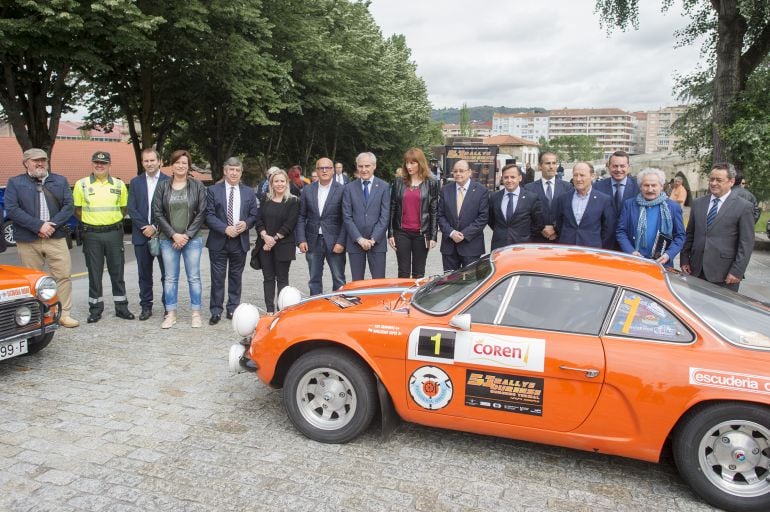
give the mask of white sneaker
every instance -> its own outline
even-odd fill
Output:
[[[200,328],[202,325],[201,315],[199,311],[193,311],[192,314],[191,327],[196,328]]]
[[[167,329],[171,327],[176,324],[177,316],[175,311],[169,311],[166,315],[161,325],[161,329]]]

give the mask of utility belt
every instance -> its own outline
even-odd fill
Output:
[[[89,232],[100,233],[114,231],[123,229],[123,225],[122,221],[111,225],[102,226],[92,225],[84,223],[82,224],[82,228],[84,232]]]

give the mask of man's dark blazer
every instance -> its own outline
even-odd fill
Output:
[[[466,258],[473,257],[478,257],[485,253],[485,247],[483,231],[487,223],[489,212],[489,193],[486,187],[476,182],[471,179],[463,201],[463,205],[458,219],[457,208],[457,186],[453,181],[442,187],[438,208],[438,221],[442,236],[440,251],[443,255],[456,253]],[[457,244],[450,238],[450,234],[456,230],[463,234],[464,240]]]
[[[39,194],[36,181],[26,173],[11,177],[6,188],[4,199],[7,218],[13,221],[16,240],[22,242],[30,242],[39,240],[39,231],[44,223],[40,218],[40,209]],[[74,211],[72,193],[65,177],[54,173],[49,173],[43,185],[48,192],[58,200],[58,206],[46,195],[46,203],[49,210],[51,223],[56,224],[57,228],[52,238],[61,238],[65,236],[65,232],[59,228],[66,225]]]
[[[361,237],[374,240],[375,244],[369,251],[374,252],[387,252],[386,236],[389,221],[390,203],[390,188],[387,183],[376,177],[372,177],[370,187],[368,203],[364,203],[362,180],[356,179],[347,184],[343,192],[343,217],[346,234],[346,250],[350,253],[360,253],[365,252],[356,241]]]
[[[337,182],[332,180],[328,195],[324,205],[323,213],[319,211],[318,197],[319,183],[315,182],[303,187],[300,200],[299,214],[295,234],[295,240],[297,244],[307,242],[311,250],[317,245],[319,227],[321,229],[326,250],[331,253],[335,244],[346,245],[346,232],[343,221],[342,206],[343,194],[345,187]]]
[[[503,196],[509,191],[502,189],[492,194],[489,202],[489,213],[488,224],[493,230],[491,250],[513,244],[530,242],[533,236],[540,233],[543,227],[541,203],[536,193],[519,187],[518,191],[519,197],[511,219],[506,219],[502,207]]]
[[[148,197],[148,192],[145,173],[143,173],[131,179],[129,186],[129,194],[127,206],[127,211],[131,220],[132,226],[132,245],[145,245],[149,239],[142,232],[142,228],[147,225],[147,217],[150,206],[152,202],[152,197]],[[159,171],[158,180],[158,184],[170,178],[161,171]]]
[[[210,251],[222,251],[229,237],[225,234],[225,230],[228,226],[227,219],[227,207],[228,201],[226,183],[223,181],[208,188],[206,210],[206,222],[209,228],[209,234],[207,239],[206,246]],[[240,183],[239,187],[240,197],[240,219],[246,223],[247,227],[238,237],[244,253],[248,252],[250,246],[249,237],[249,230],[255,225],[258,214],[258,210],[255,193],[252,188]]]
[[[565,244],[599,248],[612,248],[615,243],[615,228],[617,217],[614,212],[612,198],[592,187],[589,198],[579,226],[573,213],[572,200],[575,192],[564,194],[559,197],[556,209],[556,228],[559,238],[559,243]]]
[[[616,219],[620,216],[621,212],[616,206],[614,200],[614,195],[615,191],[613,178],[611,176],[594,183],[592,188],[597,191],[609,195],[612,200],[613,210],[615,213]],[[638,184],[635,177],[628,175],[621,203],[620,209],[626,200],[637,196],[640,191]]]
[[[543,226],[550,225],[555,227],[556,207],[557,201],[560,196],[573,190],[572,186],[567,182],[561,179],[554,179],[554,188],[550,207],[543,188],[543,181],[542,178],[527,184],[524,188],[528,191],[536,193],[540,201],[543,222]],[[535,242],[553,243],[546,239],[539,232],[533,236],[531,241]]]
[[[750,259],[754,243],[753,207],[751,203],[731,192],[720,208],[716,217],[711,226],[706,227],[706,217],[712,199],[711,194],[698,198],[693,202],[686,231],[686,240],[680,256],[680,265],[690,265],[692,275],[700,277],[701,271],[709,282],[723,283],[728,273],[742,279]]]

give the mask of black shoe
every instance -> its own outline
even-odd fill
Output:
[[[221,319],[221,315],[219,315],[215,314],[211,316],[209,321],[209,325],[216,325],[220,320]]]
[[[233,312],[228,311],[226,314],[226,318],[228,319],[232,319],[233,317]]]
[[[101,313],[90,313],[87,319],[87,323],[94,323],[98,322],[101,318]]]
[[[140,321],[144,321],[148,319],[152,316],[152,309],[150,308],[142,308],[139,318]]]
[[[115,313],[117,317],[128,320],[132,320],[136,317],[127,309],[117,309]]]

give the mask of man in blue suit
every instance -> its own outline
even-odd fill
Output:
[[[333,180],[338,183],[344,186],[348,184],[350,180],[346,173],[344,173],[344,168],[342,162],[336,162],[334,165],[334,169]]]
[[[224,180],[210,187],[207,193],[206,220],[209,230],[206,245],[209,251],[211,275],[210,314],[209,325],[215,325],[220,321],[223,310],[225,279],[226,274],[228,283],[227,318],[232,318],[233,311],[240,303],[242,275],[247,254],[250,246],[249,231],[256,223],[258,212],[257,202],[253,189],[240,183],[243,170],[241,160],[232,156],[224,163],[223,170]]]
[[[543,221],[542,231],[533,235],[530,241],[538,243],[555,243],[557,239],[555,227],[555,207],[558,199],[561,195],[572,191],[571,184],[561,179],[556,179],[556,174],[558,163],[558,155],[551,152],[544,152],[539,155],[539,168],[542,178],[524,186],[527,191],[536,193],[540,201]]]
[[[328,263],[332,276],[333,290],[335,291],[345,284],[345,239],[346,233],[343,225],[342,202],[344,186],[335,180],[331,159],[321,157],[316,164],[317,181],[303,187],[300,200],[299,214],[295,234],[299,249],[307,255],[310,276],[309,283],[310,295],[316,295],[323,292],[322,280],[324,260]]]
[[[143,321],[152,316],[153,300],[153,262],[156,258],[160,267],[162,300],[165,310],[165,298],[162,284],[165,277],[165,271],[162,258],[158,255],[154,256],[150,253],[148,241],[158,235],[158,229],[151,213],[151,204],[155,189],[160,182],[170,178],[159,170],[161,163],[159,153],[153,148],[145,148],[141,154],[143,167],[145,172],[133,178],[130,182],[127,209],[132,225],[132,238],[137,264],[139,283],[141,312],[138,318]]]
[[[607,162],[607,168],[611,177],[598,181],[595,185],[594,189],[611,197],[616,223],[621,215],[625,201],[636,197],[640,191],[636,179],[630,175],[631,168],[629,155],[625,151],[619,150],[613,153],[609,158]],[[619,243],[613,238],[613,244],[608,248],[616,250],[621,250]]]
[[[524,189],[520,185],[523,180],[523,175],[521,170],[515,163],[504,166],[501,172],[501,177],[504,188],[492,194],[489,203],[489,215],[488,224],[493,230],[491,250],[513,244],[530,242],[533,235],[541,232],[543,225],[540,201],[536,193]]]
[[[438,208],[438,221],[442,236],[441,247],[443,270],[447,271],[459,269],[479,259],[485,251],[485,245],[483,231],[488,219],[489,211],[489,193],[486,187],[472,180],[469,164],[464,160],[459,160],[454,164],[452,172],[454,180],[442,188]]]
[[[346,247],[353,280],[363,280],[367,261],[372,279],[385,278],[385,267],[387,247],[386,237],[390,211],[390,188],[386,182],[374,176],[376,168],[376,156],[371,153],[360,153],[356,159],[358,178],[346,185],[343,194],[343,217],[346,234]]]
[[[611,197],[592,188],[592,165],[586,162],[578,162],[573,169],[573,178],[574,192],[562,195],[558,200],[556,208],[556,227],[559,243],[609,249],[614,245],[616,217],[613,209]]]

